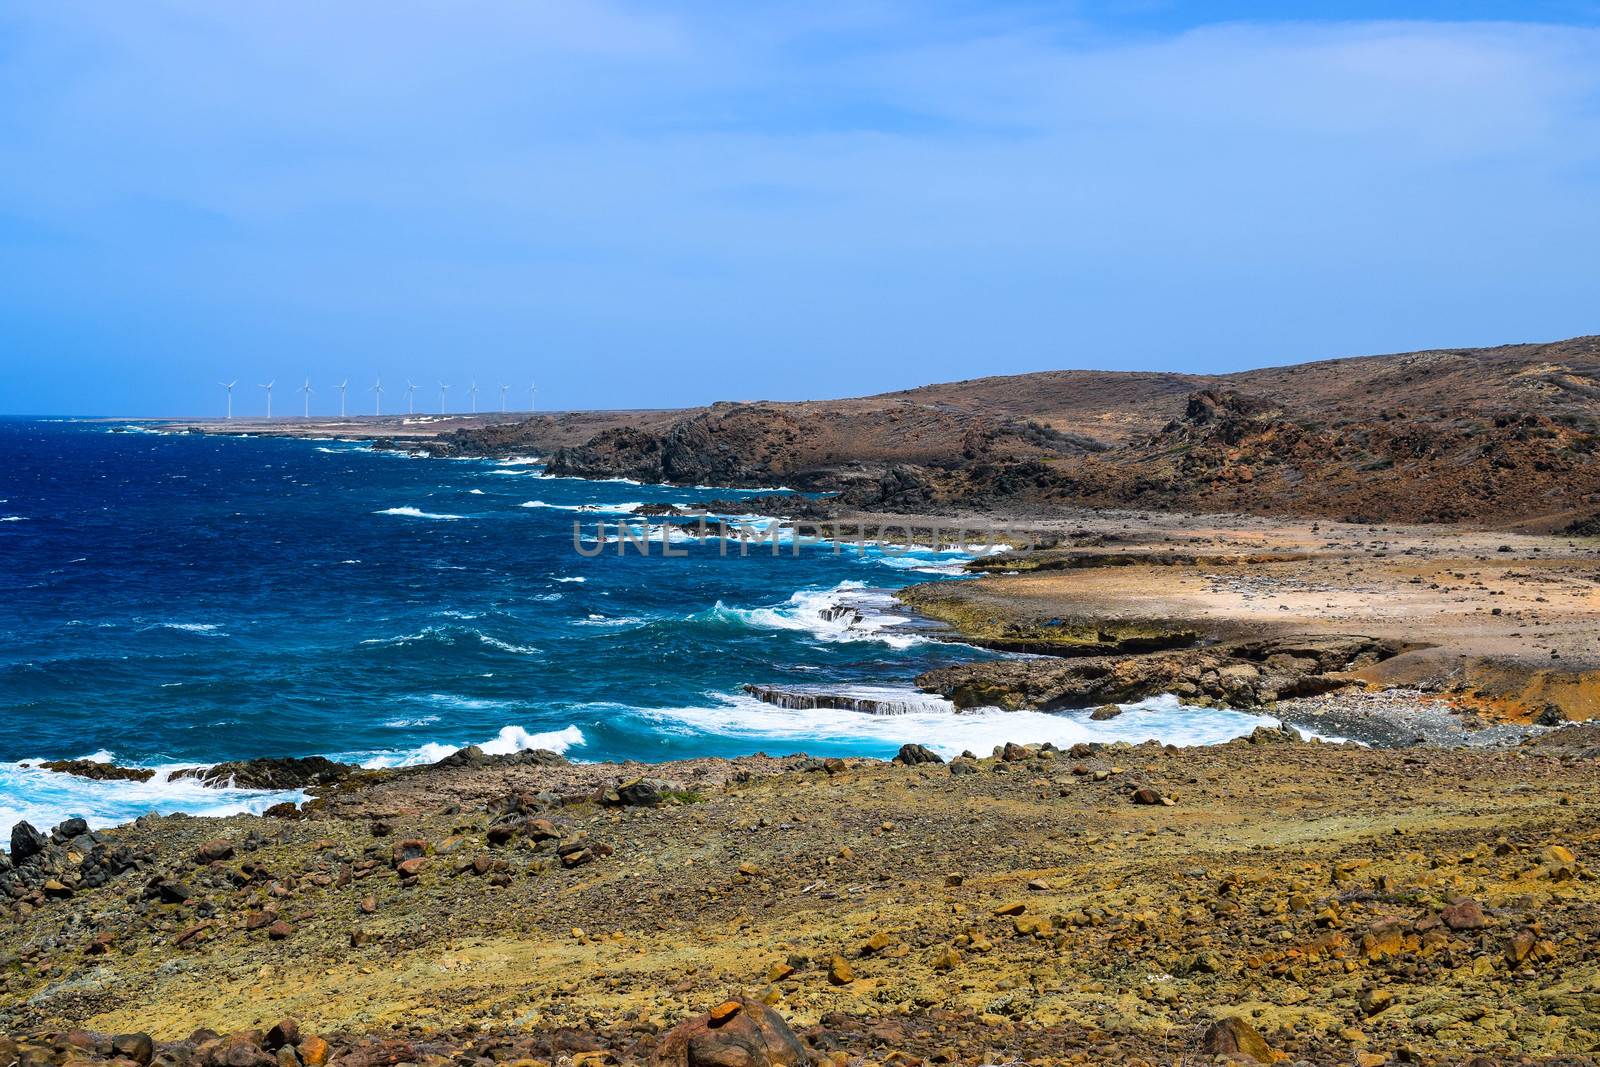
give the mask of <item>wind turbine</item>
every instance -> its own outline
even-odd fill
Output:
[[[381,415],[381,397],[383,390],[381,383],[381,379],[378,379],[372,388],[375,398],[375,402],[374,415]]]
[[[441,381],[440,384],[440,411],[441,415],[445,413],[446,395],[449,385]]]
[[[340,418],[346,418],[346,391],[348,384],[348,378],[340,383],[338,387],[340,394]]]
[[[470,383],[468,391],[471,397],[471,413],[476,415],[476,398],[479,392],[479,388],[474,380]]]
[[[272,402],[272,390],[275,384],[275,379],[264,384],[257,386],[266,390],[266,416],[269,420],[272,416],[271,412]]]
[[[408,415],[414,414],[414,396],[417,386],[408,379],[407,384]]]
[[[304,395],[303,416],[309,419],[309,398],[313,391],[307,378],[300,390]]]
[[[500,411],[504,414],[507,410],[507,394],[510,388],[509,384],[503,384],[499,386],[501,397],[501,404]]]
[[[226,391],[226,418],[231,419],[231,411],[232,391],[237,383],[237,379],[236,381],[225,383],[219,383]]]
[[[537,411],[537,387],[536,382],[530,382],[530,411]]]

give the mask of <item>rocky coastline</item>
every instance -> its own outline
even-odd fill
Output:
[[[323,1064],[686,1063],[1170,1063],[1227,1055],[1246,1062],[1582,1063],[1600,1047],[1600,1004],[1591,983],[1600,961],[1595,793],[1600,747],[1589,726],[1568,726],[1511,750],[1378,749],[1301,741],[1294,732],[1265,730],[1227,745],[1182,750],[1159,745],[1002,746],[946,762],[912,745],[895,761],[754,757],[654,765],[576,765],[550,753],[497,757],[466,749],[433,766],[308,786],[312,799],[265,816],[145,818],[114,830],[17,827],[0,886],[0,1062],[38,1067],[100,1061],[171,1067],[319,1067]]]

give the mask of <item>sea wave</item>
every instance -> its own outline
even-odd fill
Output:
[[[711,609],[690,616],[691,621],[728,623],[759,628],[806,632],[823,641],[879,641],[901,650],[927,640],[919,635],[895,631],[894,627],[910,622],[909,617],[893,613],[898,604],[889,593],[869,589],[861,581],[844,581],[828,589],[797,591],[782,605],[753,608],[729,607],[719,600]]]
[[[144,630],[159,629],[165,629],[205,636],[222,637],[229,636],[220,628],[219,624],[207,623],[179,622],[162,622],[149,626],[143,627]]]
[[[627,502],[611,504],[563,504],[549,503],[539,500],[530,500],[517,505],[522,508],[539,508],[594,513],[630,514],[643,506],[643,502]]]
[[[121,824],[149,813],[167,814],[181,811],[196,816],[220,816],[261,811],[279,802],[304,800],[306,795],[298,791],[271,791],[209,787],[192,778],[171,778],[176,771],[194,763],[151,766],[156,773],[149,781],[98,780],[40,769],[35,760],[0,763],[0,826],[8,827],[23,819],[45,831],[68,818],[83,817],[94,830]],[[86,757],[97,762],[111,762],[111,753],[102,751]]]
[[[577,726],[569,726],[559,730],[533,733],[516,724],[502,727],[494,738],[476,743],[486,754],[497,755],[539,749],[563,753],[574,747],[585,744],[584,735]],[[437,762],[473,742],[453,743],[430,742],[412,749],[348,754],[338,758],[357,761],[364,767],[372,769],[421,765]]]
[[[1140,742],[1150,739],[1178,745],[1210,745],[1247,735],[1257,726],[1278,724],[1274,718],[1230,710],[1186,707],[1174,696],[1160,696],[1124,706],[1124,713],[1110,720],[1092,721],[1087,710],[1068,712],[1014,711],[990,708],[959,712],[917,708],[929,695],[907,687],[902,698],[914,707],[903,714],[881,715],[827,708],[787,709],[745,695],[708,694],[709,702],[703,706],[634,710],[662,729],[683,734],[706,734],[750,740],[773,740],[803,744],[808,741],[878,747],[881,754],[909,742],[923,744],[949,759],[967,750],[984,757],[1007,740],[1027,744],[1050,742],[1062,748],[1081,742]]]
[[[489,647],[520,655],[540,655],[542,650],[534,646],[514,643],[494,636],[472,627],[462,626],[429,626],[417,632],[390,637],[364,639],[358,643],[363,646],[376,647],[400,647],[420,643],[434,642],[450,646],[457,644],[462,639],[474,640]]]
[[[0,523],[7,523],[28,521],[27,516],[12,515],[8,516],[0,516]]]
[[[465,516],[453,514],[425,512],[410,506],[401,506],[378,511],[373,514],[411,517],[438,520],[456,520],[465,518]]]

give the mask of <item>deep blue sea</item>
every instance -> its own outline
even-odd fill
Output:
[[[19,817],[45,827],[71,814],[107,825],[153,810],[207,813],[263,807],[283,797],[172,782],[98,783],[21,766],[37,759],[88,757],[163,768],[254,756],[322,754],[382,767],[427,762],[473,742],[492,752],[549,747],[577,760],[661,759],[767,751],[888,756],[908,740],[951,754],[1011,740],[1226,740],[1265,720],[1234,713],[1179,711],[1171,701],[1150,701],[1107,723],[1090,723],[1083,713],[958,712],[910,688],[918,671],[991,654],[900,629],[890,591],[912,581],[957,580],[961,554],[820,545],[751,548],[668,530],[675,557],[662,556],[660,520],[653,520],[649,555],[596,540],[596,522],[613,527],[641,502],[746,498],[758,513],[761,493],[548,478],[535,456],[506,461],[418,459],[344,442],[170,434],[72,421],[0,420],[0,833]],[[744,695],[744,683],[897,691],[909,704],[904,715],[784,710]],[[845,603],[866,617],[854,627],[820,613]]]

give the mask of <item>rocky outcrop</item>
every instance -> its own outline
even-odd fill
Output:
[[[681,1024],[666,1034],[650,1058],[651,1067],[800,1067],[814,1062],[813,1054],[795,1035],[780,1014],[758,1000],[741,996],[720,1004],[707,1014]]]
[[[1344,674],[1396,654],[1395,646],[1366,636],[1316,636],[1237,642],[1142,655],[1000,661],[939,668],[925,673],[916,680],[923,688],[941,694],[961,708],[990,706],[1050,710],[1081,708],[1110,703],[1125,703],[1172,692],[1189,702],[1248,707],[1269,704],[1283,697],[1311,695],[1352,684]]]
[[[947,710],[939,701],[912,693],[890,696],[860,694],[845,690],[811,690],[747,684],[742,689],[748,694],[765,703],[793,710],[829,709],[851,711],[874,715],[900,715],[932,710]]]
[[[145,782],[150,780],[156,772],[148,768],[126,767],[115,764],[81,759],[40,762],[37,766],[46,770],[102,781],[132,781]]]
[[[10,855],[0,854],[0,900],[11,900],[22,906],[41,907],[53,901],[68,899],[83,890],[96,888],[148,863],[148,856],[134,849],[109,843],[99,834],[91,831],[85,819],[73,818],[61,822],[47,835],[24,820],[12,826],[9,837]]]
[[[269,790],[301,789],[339,784],[360,769],[352,765],[339,763],[320,756],[303,757],[259,758],[221,763],[208,767],[183,768],[173,773],[173,779],[194,778],[208,784],[230,784],[234,787]]]

